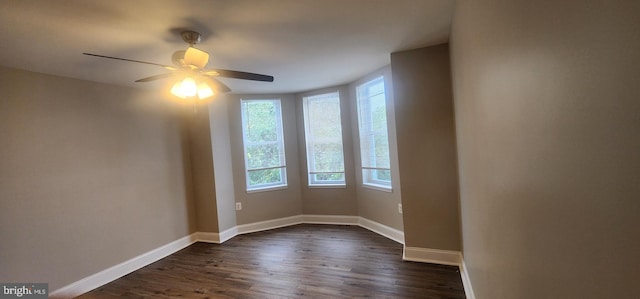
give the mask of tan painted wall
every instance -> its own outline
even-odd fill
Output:
[[[396,138],[395,115],[394,108],[391,70],[388,66],[373,72],[367,76],[349,85],[349,100],[351,115],[351,124],[353,140],[353,147],[356,181],[356,190],[358,205],[358,212],[360,216],[377,222],[401,231],[403,230],[403,224],[402,215],[398,211],[398,205],[401,201],[400,180],[398,166],[398,156]],[[363,186],[362,179],[358,126],[356,95],[355,91],[356,86],[374,78],[380,75],[384,75],[387,98],[387,118],[388,124],[392,182],[392,192],[387,192],[368,188]]]
[[[324,89],[296,95],[296,107],[300,174],[302,197],[302,210],[304,214],[317,215],[358,215],[357,205],[355,171],[353,153],[353,142],[350,115],[351,117],[348,86],[339,86],[337,87]],[[315,187],[311,189],[308,185],[308,168],[306,154],[306,147],[303,108],[303,97],[306,96],[332,92],[339,91],[341,99],[341,113],[342,125],[345,174],[346,187],[340,188],[321,188]]]
[[[188,145],[181,117],[152,93],[132,89],[39,74],[0,67],[0,282],[48,282],[51,291],[194,232],[196,227],[191,190]]]
[[[186,116],[189,122],[189,133],[191,165],[191,169],[193,180],[193,188],[196,211],[197,215],[198,231],[205,232],[219,232],[219,227],[217,209],[216,194],[217,190],[215,182],[213,158],[212,143],[212,131],[210,125],[210,113],[208,107],[204,106],[196,107],[197,110],[188,112]]]
[[[234,184],[231,160],[231,155],[227,99],[225,95],[220,95],[207,106],[199,106],[196,111],[187,115],[190,120],[190,131],[191,159],[198,227],[198,231],[207,232],[220,232],[236,226]]]
[[[230,144],[229,118],[228,115],[228,98],[224,96],[218,96],[209,106],[210,124],[213,158],[215,182],[217,216],[219,233],[236,226],[235,193],[233,175],[232,156]]]
[[[391,54],[396,121],[398,156],[401,183],[405,240],[405,246],[460,251],[460,229],[458,183],[453,104],[448,43],[435,46]]]
[[[295,97],[291,95],[229,95],[228,98],[230,142],[232,157],[234,187],[235,185],[235,200],[242,203],[242,211],[236,211],[236,221],[238,225],[298,215],[302,214],[299,168],[297,134],[295,108]],[[242,138],[242,129],[240,99],[272,99],[280,98],[282,110],[288,185],[286,189],[247,193],[246,184]]]
[[[481,299],[520,298],[637,298],[640,273],[640,75],[640,2],[636,1],[458,1],[454,18],[452,40],[452,64],[459,160],[464,256],[477,297]]]

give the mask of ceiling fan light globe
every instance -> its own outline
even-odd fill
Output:
[[[170,91],[170,93],[179,98],[184,99],[187,97],[183,95],[181,91],[182,81],[177,81],[172,87]]]
[[[180,89],[181,89],[181,93],[186,97],[191,97],[196,96],[198,90],[197,85],[195,80],[189,77],[187,77],[182,81]]]
[[[198,86],[198,98],[201,100],[203,100],[213,96],[215,93],[211,87],[208,84],[204,83],[200,83]]]
[[[182,99],[185,99],[196,96],[198,92],[197,83],[193,78],[188,77],[184,79],[178,81],[171,87],[170,93]]]

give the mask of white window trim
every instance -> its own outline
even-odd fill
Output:
[[[387,191],[392,189],[391,182],[383,181],[384,180],[374,179],[372,178],[370,181],[366,182],[364,180],[364,172],[363,175],[363,185],[365,185],[373,187],[376,189],[385,189],[385,191]],[[363,171],[366,170],[386,170],[390,172],[392,172],[390,168],[368,167],[361,167]]]
[[[391,193],[393,192],[393,188],[391,186],[381,185],[370,183],[363,183],[363,187],[368,189],[372,189],[374,190],[387,192]]]
[[[372,179],[369,182],[365,173],[367,169],[381,169],[388,170],[391,174],[391,145],[389,139],[389,158],[390,168],[384,168],[365,166],[362,165],[362,143],[367,141],[362,138],[360,128],[361,124],[360,119],[362,117],[361,113],[360,102],[358,98],[358,88],[370,82],[381,78],[385,88],[385,109],[388,114],[389,93],[388,88],[388,82],[385,73],[379,72],[357,81],[354,85],[354,93],[356,105],[356,110],[358,131],[359,142],[360,162],[362,185],[367,188],[370,189],[387,192],[392,192],[393,178],[392,173],[390,182]],[[387,114],[387,122],[386,126],[387,132],[387,138],[389,138],[389,120]],[[371,115],[364,115],[369,119]],[[372,130],[369,135],[374,133]]]
[[[281,190],[288,189],[288,186],[286,185],[273,185],[275,186],[262,187],[258,188],[248,189],[247,188],[246,193],[256,193],[270,191]]]
[[[312,189],[346,189],[346,184],[325,184],[321,185],[309,185],[308,187]]]
[[[280,117],[276,119],[276,130],[279,132],[280,142],[282,146],[283,159],[285,164],[278,166],[263,168],[248,169],[249,164],[247,159],[246,148],[247,141],[245,139],[245,134],[244,130],[246,119],[243,117],[241,111],[242,130],[243,153],[244,159],[246,193],[254,193],[274,190],[287,189],[288,187],[286,164],[286,156],[284,138],[282,108],[281,99],[277,98],[272,98],[270,99],[241,99],[241,110],[242,112],[242,103],[247,102],[272,101],[279,103],[277,108]],[[281,173],[282,181],[280,182],[250,186],[249,177],[249,172],[252,171],[270,169],[274,169],[277,168],[282,168]],[[264,144],[270,144],[275,142],[261,142]],[[260,144],[260,142],[256,142],[251,145]]]
[[[339,90],[325,90],[304,95],[302,98],[303,104],[303,117],[305,133],[305,149],[307,165],[307,186],[310,188],[346,188],[346,169],[344,169],[344,143],[342,129],[342,120],[340,123],[341,136],[339,136],[340,143],[342,147],[342,152],[343,170],[340,172],[321,172],[311,171],[313,162],[313,155],[310,156],[309,149],[309,121],[307,111],[307,104],[308,98],[336,93],[338,97],[338,103],[340,106],[340,121],[342,118],[342,109],[341,105],[342,101],[342,96]],[[344,180],[340,181],[317,181],[313,179],[313,175],[318,173],[342,173]]]

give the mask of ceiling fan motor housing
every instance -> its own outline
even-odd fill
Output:
[[[181,34],[182,39],[187,43],[192,46],[201,42],[201,37],[200,33],[193,31],[182,31]]]

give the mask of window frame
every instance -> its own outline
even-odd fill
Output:
[[[242,136],[245,176],[246,192],[250,193],[282,189],[288,188],[286,161],[286,157],[283,126],[282,104],[280,98],[267,98],[263,99],[241,99],[240,104],[242,127],[241,125]],[[264,102],[267,101],[275,103],[276,117],[276,132],[277,140],[271,141],[253,142],[247,139],[246,130],[249,121],[246,117],[245,107],[244,103],[260,102]],[[280,158],[280,165],[277,166],[254,168],[249,169],[249,162],[247,152],[248,147],[252,145],[258,145],[260,144],[275,144],[277,145],[282,156]],[[267,170],[270,169],[280,169],[280,175],[281,179],[279,182],[251,185],[250,182],[250,172]]]
[[[393,179],[391,165],[391,146],[389,138],[389,131],[388,102],[389,93],[386,78],[384,74],[376,74],[360,81],[355,84],[355,95],[357,116],[360,153],[360,164],[363,186],[381,191],[392,192]],[[368,149],[375,149],[375,141],[374,137],[376,132],[373,128],[371,104],[367,105],[366,112],[362,101],[367,100],[381,94],[369,95],[365,98],[360,98],[360,89],[376,81],[380,81],[383,85],[383,89],[385,114],[385,122],[384,127],[386,138],[389,167],[376,167],[375,152],[370,150],[365,156],[363,145],[365,143],[369,143]],[[389,171],[389,181],[383,180],[373,177],[375,170]],[[364,163],[370,161],[372,163]],[[364,159],[368,157],[368,160]],[[366,128],[362,127],[369,126]]]
[[[313,188],[346,188],[346,172],[345,165],[344,144],[342,126],[342,100],[340,90],[326,90],[328,91],[317,92],[305,95],[302,97],[303,109],[303,116],[305,139],[305,148],[307,164],[307,179],[308,187]],[[310,131],[311,127],[308,108],[309,102],[314,100],[314,98],[332,96],[336,95],[338,107],[338,115],[340,130],[339,136],[331,138],[339,142],[340,146],[342,163],[342,171],[328,172],[322,172],[316,171],[315,164],[315,157],[313,147],[309,143],[322,144],[321,142],[316,143]],[[342,174],[342,180],[317,180],[316,175],[322,173],[331,173]],[[332,142],[323,142],[327,144]]]

